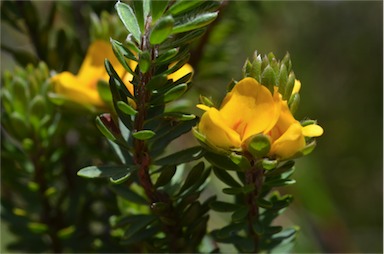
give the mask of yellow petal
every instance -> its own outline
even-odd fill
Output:
[[[181,78],[189,73],[193,73],[193,69],[191,65],[188,64],[184,64],[180,69],[173,73],[167,76],[169,77],[166,78],[174,80],[175,81]],[[172,64],[168,67],[170,68],[175,64]]]
[[[52,77],[52,81],[54,85],[55,92],[64,96],[78,103],[83,104],[91,104],[97,106],[103,106],[104,104],[99,95],[97,90],[93,89],[89,89],[83,85],[81,80],[80,80],[72,74],[68,72],[64,72]]]
[[[302,130],[304,136],[309,137],[318,137],[322,135],[323,133],[324,132],[322,127],[316,124],[311,124],[313,125],[308,125],[303,127]]]
[[[123,67],[119,62],[115,56],[113,52],[112,47],[108,42],[100,40],[95,40],[89,47],[85,58],[81,66],[77,76],[81,80],[87,82],[87,84],[82,84],[92,88],[96,88],[97,81],[101,79],[101,80],[108,81],[109,77],[105,69],[104,62],[107,58],[111,63],[118,75],[122,75],[125,71]]]
[[[215,108],[211,108],[203,114],[201,118],[200,122],[198,126],[199,131],[204,135],[209,143],[215,146],[220,148],[227,149],[235,147],[240,147],[241,143],[239,134],[227,126],[225,121],[220,114],[220,112]]]
[[[230,93],[224,98],[220,111],[221,115],[228,123],[230,127],[238,133],[239,133],[242,140],[246,140],[250,136],[260,133],[267,132],[274,126],[278,119],[280,110],[279,98],[278,94],[272,95],[268,89],[260,84],[254,78],[245,78],[237,83]]]
[[[299,92],[301,88],[301,82],[299,80],[295,80],[294,87],[292,91],[292,95],[296,93],[300,93]]]
[[[305,141],[304,137],[302,133],[302,128],[300,124],[298,123],[294,123],[288,128],[286,132],[281,135],[275,142],[273,142],[271,149],[270,154],[275,156],[281,159],[288,158],[292,156],[303,148],[305,147]]]

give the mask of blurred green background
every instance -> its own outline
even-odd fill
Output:
[[[296,184],[280,191],[294,194],[295,200],[282,219],[282,223],[288,225],[299,225],[301,229],[294,252],[335,252],[382,253],[383,247],[383,108],[383,3],[379,1],[360,2],[350,1],[228,1],[222,9],[219,19],[200,43],[192,44],[193,52],[191,61],[196,71],[193,88],[187,95],[193,112],[201,113],[194,108],[199,94],[210,96],[219,104],[225,93],[225,88],[232,78],[238,80],[242,78],[241,70],[244,62],[256,50],[263,55],[273,51],[277,58],[282,58],[286,52],[290,53],[296,76],[302,83],[300,108],[296,114],[296,119],[315,118],[326,132],[318,141],[318,146],[312,154],[297,161]],[[108,2],[63,2],[61,22],[71,19],[71,14],[80,19],[91,9],[97,10],[106,9],[113,12],[114,1]],[[22,35],[13,33],[9,25],[1,24],[1,43],[33,51],[28,40]],[[75,36],[79,37],[84,51],[89,40],[86,30],[86,23],[77,23],[73,21],[63,25],[75,27]],[[17,63],[2,49],[1,56],[1,71],[12,68]],[[44,7],[51,2],[38,2],[39,10],[44,14]],[[76,73],[79,60],[68,68]],[[7,232],[2,229],[2,239],[7,238]]]

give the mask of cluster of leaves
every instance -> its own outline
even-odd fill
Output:
[[[103,218],[117,210],[114,200],[106,188],[98,186],[104,193],[95,194],[93,190],[98,183],[89,183],[80,178],[76,177],[76,155],[66,142],[67,129],[63,124],[63,114],[56,109],[46,96],[52,87],[49,81],[49,73],[47,65],[41,62],[38,66],[28,65],[25,69],[17,68],[12,72],[4,72],[2,79],[2,86],[0,91],[2,106],[1,150],[2,168],[1,172],[2,186],[1,204],[2,208],[1,218],[9,224],[9,229],[16,237],[6,248],[14,250],[45,252],[50,251],[59,252],[65,250],[102,251],[105,245],[94,245],[95,239],[100,239],[112,249],[120,250],[117,244],[109,240],[106,233],[107,225],[107,219]],[[107,210],[101,210],[94,206],[98,202],[102,202]],[[91,228],[97,224],[103,225],[101,230],[95,231]]]
[[[273,188],[286,186],[296,182],[290,178],[294,171],[294,161],[279,162],[265,158],[257,161],[255,166],[251,172],[249,167],[244,167],[245,158],[239,159],[240,156],[224,156],[210,152],[206,152],[205,157],[213,166],[213,171],[217,178],[229,187],[222,190],[224,194],[233,196],[234,202],[222,201],[215,201],[211,203],[211,207],[214,211],[227,213],[231,213],[231,220],[228,225],[213,231],[212,235],[217,242],[228,243],[232,244],[241,252],[268,251],[278,253],[282,251],[287,251],[293,246],[293,242],[297,228],[289,228],[284,230],[281,226],[272,225],[274,219],[284,211],[293,200],[292,195],[286,195],[282,196],[276,191],[271,192]],[[261,177],[262,183],[258,183],[257,177]],[[251,176],[253,181],[246,181]],[[256,218],[252,218],[252,211]],[[253,212],[252,209],[258,209]]]
[[[192,164],[205,154],[200,146],[190,148],[164,156],[167,147],[173,140],[190,131],[197,122],[196,116],[178,111],[168,105],[182,96],[190,88],[192,72],[174,80],[167,77],[187,64],[189,57],[189,44],[203,34],[208,24],[216,18],[220,2],[213,1],[133,1],[133,7],[119,1],[115,7],[123,24],[129,33],[128,40],[123,42],[111,39],[112,47],[118,60],[133,77],[134,94],[131,94],[122,80],[117,74],[108,60],[105,64],[110,78],[109,82],[115,114],[102,114],[96,120],[97,126],[108,140],[121,161],[122,165],[91,166],[78,171],[78,175],[90,178],[107,177],[112,181],[111,189],[118,195],[121,214],[112,218],[113,235],[121,238],[121,244],[126,245],[130,251],[173,252],[197,252],[201,246],[202,239],[206,235],[209,206],[214,197],[202,201],[198,200],[210,174],[210,168],[206,168],[203,162]],[[182,176],[184,169],[190,170],[186,177]],[[131,62],[137,62],[137,67],[133,70]]]
[[[255,51],[252,61],[248,60],[245,63],[243,67],[243,77],[252,77],[256,79],[261,84],[265,86],[273,93],[274,91],[274,86],[278,86],[279,92],[282,96],[283,100],[287,100],[290,109],[293,114],[299,106],[300,98],[299,92],[292,95],[292,91],[294,87],[295,81],[295,75],[292,69],[292,65],[289,53],[287,53],[281,61],[278,61],[275,56],[272,52],[267,55],[263,56],[263,57]]]

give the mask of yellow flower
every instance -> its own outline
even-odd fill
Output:
[[[104,106],[104,102],[100,97],[97,88],[97,83],[99,80],[108,81],[109,77],[104,66],[104,60],[107,58],[115,68],[116,72],[121,76],[125,71],[116,58],[109,43],[99,40],[92,43],[89,48],[83,62],[77,75],[73,75],[72,73],[66,71],[54,76],[52,80],[54,84],[55,92],[70,99],[75,102],[82,104],[90,104],[99,107]]]
[[[122,79],[131,94],[134,94],[134,88],[131,83],[133,75],[125,71],[124,67],[118,61],[113,52],[111,45],[107,41],[96,40],[90,46],[84,60],[77,75],[73,75],[72,73],[66,71],[56,75],[51,79],[54,85],[55,92],[71,100],[80,104],[86,104],[101,107],[105,106],[104,102],[98,93],[97,84],[100,79],[108,83],[109,76],[105,69],[104,62],[105,58],[109,60],[117,73]],[[176,80],[193,71],[192,67],[188,64],[186,64],[181,68],[168,76],[168,79]],[[138,64],[134,61],[129,62],[130,67],[134,70]]]
[[[246,149],[246,140],[254,135],[261,134],[269,136],[271,141],[271,148],[269,156],[283,159],[291,157],[305,147],[305,137],[313,137],[322,135],[323,131],[321,127],[315,124],[303,127],[292,115],[288,107],[287,101],[283,101],[276,86],[273,96],[266,87],[261,85],[254,78],[244,78],[235,85],[231,92],[226,95],[219,110],[215,108],[202,105],[197,106],[206,111],[202,116],[197,130],[205,137],[207,144],[224,150],[241,149]],[[293,94],[299,92],[300,86],[300,82],[296,81]]]

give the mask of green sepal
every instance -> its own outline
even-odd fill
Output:
[[[231,203],[220,201],[214,201],[210,203],[210,208],[215,211],[220,212],[232,212],[236,211],[239,207],[238,205]]]
[[[209,107],[215,107],[215,105],[212,101],[212,98],[209,98],[205,96],[201,95],[200,94],[199,99],[200,103]]]
[[[272,67],[268,65],[263,71],[261,75],[261,84],[265,86],[269,89],[272,94],[274,93],[274,87],[276,84],[276,76],[275,72]]]
[[[174,25],[174,20],[172,16],[166,16],[161,18],[160,18],[153,27],[149,36],[150,43],[153,45],[161,44],[162,42],[166,40],[171,33]]]
[[[118,1],[115,5],[115,8],[117,12],[120,19],[126,28],[133,36],[136,41],[136,42],[140,43],[141,34],[140,27],[136,18],[135,14],[130,6],[122,2]]]
[[[286,66],[284,65],[286,64],[282,64],[281,63],[279,72],[278,77],[278,79],[279,93],[283,95],[283,99],[284,101],[285,90],[286,92],[286,87],[288,79],[288,71]],[[286,99],[285,100],[289,99],[289,97]]]
[[[197,29],[205,26],[212,22],[214,20],[215,20],[218,15],[218,12],[214,12],[212,13],[206,13],[200,14],[196,16],[192,19],[187,20],[187,22],[178,24],[173,27],[172,34],[174,34],[181,33]]]
[[[248,138],[245,142],[247,146],[247,151],[251,153],[254,158],[261,158],[265,156],[269,153],[271,146],[271,141],[269,136],[262,134],[257,134]]]
[[[293,115],[296,112],[299,106],[300,100],[300,94],[298,93],[296,93],[292,95],[289,100],[288,105],[291,112]]]
[[[137,111],[131,107],[131,106],[126,103],[122,101],[117,101],[117,103],[116,104],[119,109],[124,113],[128,115],[135,116],[137,113]]]
[[[282,94],[283,96],[283,100],[289,100],[290,98],[291,97],[295,82],[295,75],[293,71],[292,70],[289,74],[286,85],[285,92],[286,93]]]
[[[238,154],[234,152],[233,151],[230,155],[229,153],[229,157],[233,163],[235,163],[238,167],[244,171],[245,171],[251,168],[252,167],[249,160],[244,156],[240,154]]]
[[[148,51],[144,51],[140,53],[139,54],[139,59],[138,64],[141,72],[144,73],[148,72],[151,66],[151,57],[149,52]]]
[[[139,130],[141,131],[133,132],[132,135],[133,137],[140,140],[146,140],[150,139],[156,135],[156,133],[151,130]]]
[[[260,55],[257,55],[257,52],[255,52],[254,59],[252,63],[250,74],[250,76],[254,78],[258,81],[261,82],[261,68],[262,60]]]
[[[302,156],[305,156],[309,154],[313,151],[316,146],[316,142],[315,140],[305,146],[300,152],[301,152]]]
[[[133,166],[130,167],[123,165],[119,166],[90,166],[80,169],[77,173],[77,175],[82,177],[89,178],[100,178],[111,177],[127,173],[132,173],[132,172],[137,169]]]
[[[266,158],[264,158],[261,162],[261,164],[264,170],[272,170],[276,168],[278,164],[278,161],[277,160],[273,160]]]
[[[246,77],[253,77],[251,73],[252,69],[252,65],[250,61],[248,60],[250,59],[247,59],[244,64],[242,70],[244,79]]]
[[[157,180],[155,184],[155,187],[158,187],[163,186],[169,183],[176,172],[176,166],[172,165],[171,166],[167,166],[161,171],[160,175]]]

